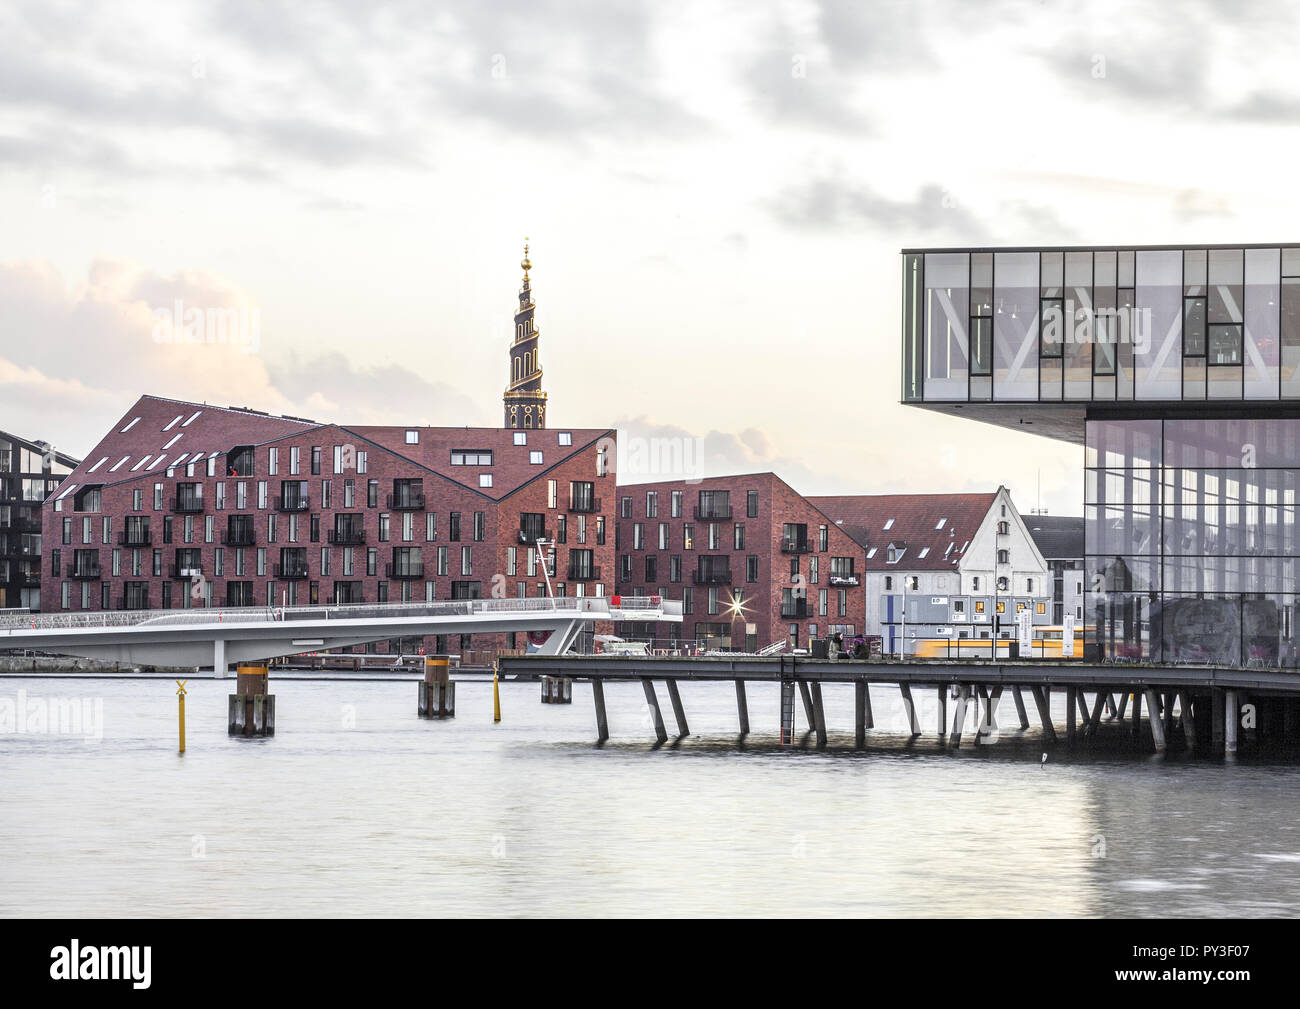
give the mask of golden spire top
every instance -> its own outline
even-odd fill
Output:
[[[520,265],[525,274],[525,279],[527,279],[527,275],[532,265],[529,258],[529,240],[526,236],[525,240],[524,257]]]

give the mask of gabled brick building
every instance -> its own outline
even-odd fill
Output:
[[[727,477],[619,486],[617,591],[632,595],[655,594],[683,601],[684,624],[631,627],[627,633],[671,644],[674,640],[714,648],[753,650],[786,639],[795,647],[805,647],[810,639],[839,631],[848,635],[859,633],[865,608],[861,577],[864,550],[819,509],[772,472]]]
[[[374,602],[546,594],[535,544],[541,538],[553,545],[552,580],[558,595],[604,594],[613,577],[613,429],[503,429],[347,426],[144,396],[101,440],[43,507],[46,576],[42,584],[42,606],[46,611]]]

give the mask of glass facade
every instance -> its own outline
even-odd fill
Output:
[[[1300,663],[1295,635],[1296,568],[1300,547],[1296,526],[1297,490],[1300,486],[1300,418],[1170,418],[1158,419],[1090,419],[1086,422],[1085,537],[1086,548],[1085,636],[1105,660],[1296,667]]]
[[[912,403],[1196,401],[1256,401],[1300,399],[1300,246],[998,250],[906,250],[903,255],[903,401]]]

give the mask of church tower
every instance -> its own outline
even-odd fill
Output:
[[[529,274],[532,265],[529,259],[529,246],[526,238],[521,266],[524,271],[518,310],[514,317],[514,337],[510,349],[510,382],[503,397],[505,428],[525,430],[545,427],[547,394],[541,389],[542,370],[539,362],[538,331],[534,322],[534,313]]]

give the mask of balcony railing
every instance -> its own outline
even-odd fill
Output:
[[[548,531],[545,529],[538,530],[534,529],[523,529],[521,528],[518,533],[518,543],[526,545],[533,545],[539,540],[549,540]]]
[[[305,494],[276,496],[274,500],[274,507],[276,511],[295,512],[307,511],[310,506],[310,496]]]
[[[90,580],[96,580],[102,578],[100,563],[96,560],[92,562],[75,562],[67,566],[66,576],[71,579]]]
[[[201,577],[203,573],[201,564],[189,564],[183,565],[173,564],[169,566],[169,578],[174,579],[181,579],[197,577]]]
[[[426,499],[423,492],[407,492],[389,493],[386,497],[387,508],[396,511],[423,511],[426,506]]]
[[[804,619],[810,615],[807,600],[803,599],[797,600],[783,601],[781,605],[781,617],[784,619]]]
[[[393,563],[386,563],[385,569],[386,577],[393,579],[422,579],[424,575],[424,567],[423,562]]]
[[[256,543],[255,530],[251,526],[246,528],[238,527],[221,531],[220,538],[222,545],[235,547],[244,546],[251,546]]]
[[[694,519],[703,521],[718,520],[731,520],[733,515],[732,509],[729,505],[725,506],[718,505],[702,506],[696,505],[693,510]]]
[[[732,583],[732,575],[730,569],[712,569],[710,570],[696,570],[693,574],[693,582],[698,585],[720,585]]]
[[[781,552],[787,554],[800,554],[812,551],[810,541],[797,539],[787,539],[783,538],[781,542]]]
[[[202,497],[192,497],[178,496],[173,499],[173,511],[179,513],[200,513],[204,511],[204,503]]]
[[[138,531],[132,531],[129,529],[118,534],[117,542],[119,546],[132,547],[147,547],[152,545],[152,534],[150,530]]]
[[[854,587],[860,584],[859,577],[855,572],[848,574],[832,574],[829,580],[830,586],[841,587]]]
[[[304,561],[299,562],[276,563],[273,568],[276,579],[291,580],[305,579],[309,576],[308,564]]]
[[[328,542],[333,545],[363,545],[366,541],[366,535],[364,529],[360,527],[328,530]]]
[[[599,511],[601,507],[601,499],[594,497],[578,497],[571,499],[569,506],[570,512],[585,513],[594,513]]]
[[[567,576],[567,580],[572,581],[599,581],[601,578],[601,570],[599,566],[577,566],[571,565],[568,569]]]

